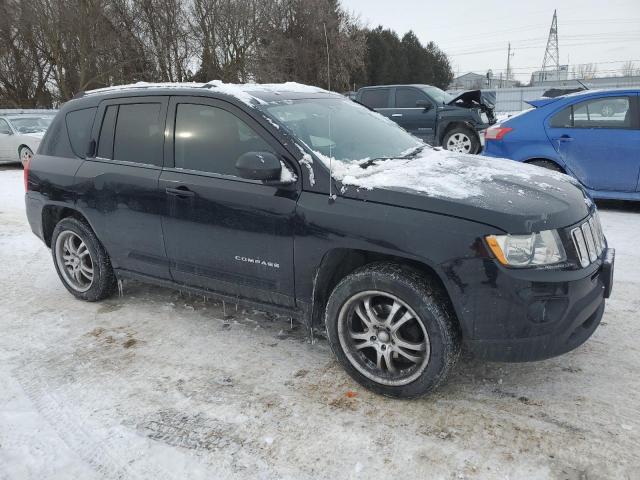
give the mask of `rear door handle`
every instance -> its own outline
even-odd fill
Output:
[[[558,140],[562,142],[574,141],[573,140],[573,138],[568,135],[562,135]]]
[[[395,113],[390,116],[392,117],[401,117],[404,115],[400,113]]]
[[[194,197],[195,193],[184,186],[174,188],[170,187],[165,188],[165,192],[169,195],[176,196],[182,198]]]

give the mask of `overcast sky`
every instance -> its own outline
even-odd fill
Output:
[[[401,35],[412,29],[423,43],[434,40],[449,56],[456,75],[472,71],[483,74],[490,68],[496,76],[506,71],[508,41],[512,44],[511,66],[517,80],[528,81],[532,72],[541,68],[554,9],[558,15],[559,51],[562,64],[597,63],[598,76],[616,75],[625,61],[634,59],[636,68],[640,68],[640,0],[556,0],[516,1],[494,0],[473,1],[391,0],[342,0],[343,7],[360,17],[361,22],[371,27],[379,25],[394,29]]]

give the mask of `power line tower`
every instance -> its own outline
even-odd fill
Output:
[[[559,79],[560,63],[558,40],[557,17],[557,13],[555,9],[554,12],[549,34],[542,67],[542,79],[546,80],[547,72],[555,70],[556,72],[556,79]]]
[[[510,80],[512,76],[511,67],[511,57],[515,55],[511,51],[511,46],[509,41],[508,46],[507,64],[506,71],[506,85],[508,88],[509,84],[509,80]]]

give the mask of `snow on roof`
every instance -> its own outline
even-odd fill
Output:
[[[251,106],[267,103],[250,93],[271,93],[277,95],[283,93],[332,93],[318,87],[306,85],[294,82],[263,84],[251,83],[241,84],[225,83],[219,80],[214,80],[206,83],[190,82],[161,82],[157,83],[139,82],[133,84],[119,85],[86,91],[85,95],[114,92],[124,90],[144,89],[153,88],[210,88],[214,91],[232,96],[245,103]]]

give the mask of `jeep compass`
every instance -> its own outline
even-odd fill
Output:
[[[54,266],[65,288],[78,299],[95,302],[113,294],[120,279],[132,279],[184,290],[298,319],[311,330],[324,331],[339,362],[356,381],[376,392],[394,397],[414,397],[433,391],[451,371],[463,344],[479,358],[501,361],[533,361],[559,355],[583,344],[599,326],[612,285],[614,252],[606,243],[596,207],[578,183],[562,174],[510,161],[490,160],[431,147],[382,116],[335,93],[293,83],[274,85],[232,85],[216,81],[204,84],[137,84],[82,93],[62,107],[24,171],[28,220],[34,233],[51,249]]]

